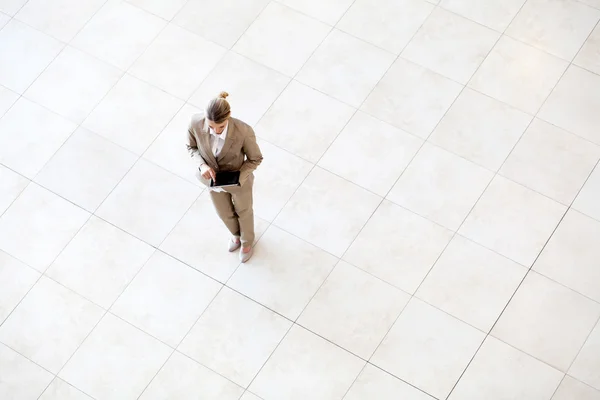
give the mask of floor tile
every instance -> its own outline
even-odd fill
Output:
[[[600,76],[594,74],[575,66],[571,66],[560,81],[540,112],[539,117],[549,122],[588,140],[600,145],[600,133],[597,128],[600,123],[600,114],[595,112],[600,106],[600,97],[596,95],[600,90]]]
[[[182,263],[157,250],[111,308],[111,312],[173,347],[177,346],[221,288],[220,284]]]
[[[38,400],[91,400],[91,398],[71,385],[62,380],[58,378],[55,378]]]
[[[460,234],[513,260],[527,267],[531,266],[539,253],[566,211],[566,207],[552,200],[504,178],[496,176],[486,190],[459,230]]]
[[[402,57],[432,70],[438,73],[461,83],[466,84],[499,38],[500,34],[490,29],[450,12],[437,8],[432,13],[402,53]]]
[[[303,67],[297,76],[299,81],[355,107],[359,107],[385,73],[396,57],[393,53],[385,51],[336,29],[334,29],[323,42]]]
[[[214,400],[237,400],[243,392],[243,388],[238,386],[185,356],[175,351],[168,361],[141,396],[139,400],[191,399]]]
[[[156,88],[129,75],[125,75],[113,88],[83,123],[83,127],[101,135],[128,150],[137,154],[142,154],[180,109],[184,102]]]
[[[563,1],[543,0],[528,0],[506,31],[507,35],[569,61],[573,59],[588,36],[600,18],[600,11],[587,6],[578,1],[570,0]]]
[[[330,25],[334,26],[345,13],[352,4],[354,0],[282,0],[281,3],[311,17]]]
[[[262,118],[256,127],[257,135],[275,145],[315,164],[325,152],[352,116],[355,110],[349,106],[293,80]],[[311,140],[306,140],[309,132]]]
[[[496,100],[471,89],[466,88],[459,96],[429,138],[430,142],[473,162],[494,171],[498,170],[527,127],[533,117]]]
[[[600,27],[598,24],[584,44],[575,58],[573,62],[577,65],[597,74],[600,74]]]
[[[200,188],[144,160],[140,159],[104,202],[97,211],[97,215],[154,246],[158,246],[165,238],[183,216],[201,192]]]
[[[182,27],[224,47],[231,48],[239,39],[261,12],[269,2],[268,0],[252,0],[241,2],[233,0],[224,0],[216,2],[208,0],[190,0],[186,4],[173,20],[173,22]]]
[[[221,91],[226,90],[230,95],[227,100],[231,104],[233,115],[252,126],[256,124],[288,84],[289,78],[282,74],[242,56],[230,51],[222,59],[202,83],[198,89],[192,96],[189,101],[198,107],[204,108],[212,98],[218,95]]]
[[[426,139],[460,92],[462,86],[444,77],[403,59],[399,58],[393,65],[366,100],[360,109],[370,114],[408,132]]]
[[[485,332],[489,332],[526,274],[527,269],[513,262],[460,236],[455,236],[433,268],[416,294],[417,297]]]
[[[490,336],[486,340],[449,398],[449,400],[477,400],[481,399],[492,400],[518,399],[539,400],[545,400],[550,399],[564,375],[555,369],[512,347]]]
[[[293,323],[226,287],[225,287],[202,315],[180,346],[178,350],[243,387],[248,386],[288,331]]]
[[[365,359],[369,359],[392,325],[410,298],[409,295],[349,264],[341,262],[335,268],[298,319],[298,323],[332,342]]]
[[[104,4],[104,0],[56,0],[49,2],[42,0],[30,0],[24,6],[16,15],[15,18],[53,37],[64,42],[69,42],[87,22],[100,8]]]
[[[26,187],[30,181],[26,178],[1,165],[0,166],[0,215],[6,211],[12,203]]]
[[[396,378],[382,370],[368,363],[344,398],[344,400],[364,400],[368,399],[389,400],[395,400],[399,399],[410,400],[433,400],[434,398],[412,386]]]
[[[4,27],[11,19],[12,18],[8,15],[0,12],[0,29]]]
[[[600,195],[600,168],[597,164],[595,168],[588,178],[573,204],[573,208],[582,212],[600,221],[600,204],[597,200]]]
[[[9,315],[30,289],[38,279],[40,274],[21,262],[0,250],[0,324],[2,324]]]
[[[298,326],[293,326],[287,335],[261,371],[250,387],[251,391],[266,399],[282,399],[297,400],[309,398],[316,400],[323,400],[342,397],[350,386],[363,367],[365,362],[306,330]]]
[[[49,66],[26,92],[25,97],[75,122],[80,123],[84,120],[117,82],[122,75],[121,71],[116,68],[82,52],[72,47],[68,46]]]
[[[420,139],[401,130],[359,111],[353,117],[319,162],[319,166],[381,196],[385,196],[414,156],[422,143]],[[352,155],[352,162],[348,162],[348,155]]]
[[[194,203],[160,246],[161,250],[207,275],[219,281],[225,283],[240,264],[238,252],[228,253],[227,246],[231,235],[217,215],[212,204],[208,191],[205,191]],[[257,240],[267,228],[268,223],[255,216],[255,233]]]
[[[295,75],[310,56],[327,35],[331,28],[324,24],[276,2],[271,2],[237,42],[233,50],[254,60],[289,76]]]
[[[600,305],[563,286],[548,279],[534,272],[530,272],[520,287],[492,331],[492,335],[545,362],[562,371],[566,372],[600,316]]]
[[[0,85],[0,116],[1,118],[12,106],[16,102],[20,96],[16,93]],[[0,25],[1,28],[1,22]]]
[[[165,21],[122,0],[108,0],[103,6],[76,36],[70,44],[123,70],[127,70],[166,25]]]
[[[446,398],[485,337],[483,333],[452,317],[418,300],[413,298],[404,310],[384,340],[375,353],[371,361],[375,365],[393,374],[401,379],[438,398]]]
[[[341,257],[380,203],[381,198],[359,187],[320,168],[316,168],[309,175],[273,223],[281,228],[337,256]],[[345,201],[354,198],[352,202]]]
[[[598,357],[600,350],[600,323],[597,323],[595,328],[587,339],[585,344],[569,370],[569,374],[581,381],[599,390],[600,390],[600,361]]]
[[[53,375],[17,353],[0,343],[0,370],[2,370],[2,379],[0,382],[0,398],[7,399],[37,399],[51,381],[53,377]]]
[[[512,20],[517,14],[526,0],[490,0],[483,2],[476,0],[441,0],[440,7],[458,14],[502,33],[508,26]]]
[[[129,71],[132,75],[152,84],[181,99],[188,99],[226,52],[224,48],[206,40],[177,26],[170,24],[161,32],[144,53],[133,65]]]
[[[102,320],[69,361],[59,375],[64,380],[87,393],[95,398],[108,399],[136,399],[155,375],[169,356],[172,350],[167,346],[118,318],[108,313]]]
[[[272,225],[264,235],[257,246],[253,258],[239,267],[229,282],[228,286],[292,320],[296,320],[302,311],[322,284],[337,262],[336,258]]]
[[[83,225],[89,217],[88,213],[63,199],[35,184],[30,184],[21,194],[8,210],[0,217],[0,249],[6,252],[39,271],[43,272],[59,254]]]
[[[173,19],[174,17],[181,9],[187,2],[187,0],[127,0],[127,2],[136,6],[150,13],[169,21]]]
[[[134,164],[137,158],[134,154],[129,152],[98,135],[81,128],[70,137],[36,177],[35,181],[46,188],[91,212],[97,208]]]
[[[434,8],[432,4],[419,0],[382,0],[375,3],[368,0],[356,0],[336,26],[340,29],[395,54],[399,54],[407,44]]]
[[[273,221],[309,173],[314,165],[300,158],[265,141],[259,139],[258,143],[262,152],[264,159],[259,169],[255,172],[256,178],[254,185],[254,208],[256,215],[268,221]]]
[[[452,232],[385,200],[371,218],[343,258],[356,266],[409,293],[414,293],[452,237]]]
[[[53,373],[57,373],[69,359],[104,314],[104,310],[61,285],[43,276],[3,324],[0,329],[0,341]]]
[[[493,173],[440,148],[426,143],[421,149],[391,190],[386,198],[451,230],[457,230],[493,177]]]
[[[492,50],[470,81],[469,86],[476,90],[528,113],[535,114],[542,105],[567,67],[567,62],[544,52],[505,36],[503,36]]]
[[[11,16],[11,17],[15,15],[19,10],[27,1],[28,0],[0,0],[0,11]]]
[[[6,24],[0,31],[0,84],[13,91],[22,94],[59,53],[64,45],[60,42],[14,19]]]
[[[31,179],[35,176],[72,133],[77,128],[74,123],[55,114],[24,98],[20,98],[6,114],[0,120],[0,163]],[[43,141],[39,139],[38,132],[44,132]]]
[[[563,380],[551,400],[570,400],[574,399],[583,400],[600,400],[600,391],[576,380],[567,375]]]
[[[600,158],[600,147],[552,125],[535,118],[529,127],[509,156],[500,171],[502,175],[514,181],[552,198],[565,205],[570,205]]]
[[[262,400],[257,396],[247,391],[241,396],[240,400]]]
[[[93,216],[47,271],[48,276],[103,307],[108,309],[121,293],[152,254],[153,250],[150,246],[98,218]]]

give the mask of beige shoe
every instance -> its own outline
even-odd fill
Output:
[[[230,238],[228,251],[230,252],[234,252],[235,251],[241,247],[241,241],[239,237],[233,237],[231,238]]]
[[[253,248],[251,247],[249,252],[245,253],[243,250],[243,249],[244,248],[240,249],[239,254],[240,261],[243,263],[247,262],[252,256],[253,252]]]

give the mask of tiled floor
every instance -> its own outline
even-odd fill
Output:
[[[0,0],[0,400],[600,400],[600,0]],[[266,160],[256,173],[255,200],[257,242],[254,258],[244,265],[226,251],[228,236],[197,180],[184,147],[188,120],[222,89],[229,92],[234,115],[254,126]]]

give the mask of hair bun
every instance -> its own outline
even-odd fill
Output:
[[[223,91],[221,92],[220,92],[218,97],[224,99],[225,99],[230,95],[227,92]]]

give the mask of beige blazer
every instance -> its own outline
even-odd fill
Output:
[[[218,156],[214,156],[211,149],[209,128],[203,114],[196,114],[192,116],[188,132],[187,148],[190,155],[197,163],[198,167],[205,163],[216,171],[240,171],[240,183],[243,187],[248,180],[253,181],[253,171],[259,166],[263,159],[262,154],[256,140],[255,134],[252,128],[241,120],[230,118],[225,142]],[[210,181],[202,177],[198,170],[196,176],[204,185],[209,186]]]

